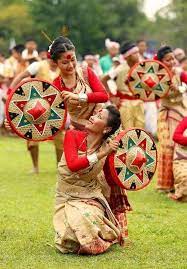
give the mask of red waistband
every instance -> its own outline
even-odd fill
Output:
[[[126,100],[124,99],[129,100],[137,100],[138,98],[132,95],[125,94],[121,93],[123,92],[117,91],[116,97],[118,97],[122,100]]]

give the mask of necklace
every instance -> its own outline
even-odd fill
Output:
[[[79,88],[75,94],[77,94],[82,93],[80,92],[86,93],[87,89],[86,91],[86,85],[87,85],[84,80],[80,77],[77,71],[76,72],[76,84],[71,88],[66,87],[66,86],[63,80],[63,78],[61,75],[60,84],[61,88],[65,88],[68,92],[69,91],[73,92],[73,90],[77,89],[78,83],[80,83],[80,87]]]
[[[76,71],[75,85],[73,87],[69,88],[65,85],[64,81],[62,76],[60,76],[60,83],[61,85],[60,84],[61,88],[65,88],[67,90],[72,92],[77,86],[78,82],[78,75]]]
[[[86,133],[86,135],[79,147],[79,150],[81,148],[84,143],[86,143],[86,154],[87,156],[89,152],[90,153],[92,154],[94,152],[98,151],[98,149],[102,146],[100,145],[96,147],[96,148],[91,150],[90,152],[88,149],[88,145],[87,136],[88,136]]]

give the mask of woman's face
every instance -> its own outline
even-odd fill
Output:
[[[127,59],[126,59],[128,63],[136,64],[137,63],[140,61],[140,56],[139,52],[140,51],[136,52],[127,57]]]
[[[171,53],[168,53],[163,57],[162,62],[171,70],[172,70],[176,63],[176,62],[173,52],[169,52]]]
[[[72,51],[68,51],[61,54],[60,59],[57,60],[57,64],[59,68],[61,71],[62,75],[73,75],[71,74],[75,73],[76,64],[77,64],[75,52],[74,50],[70,50]]]
[[[94,115],[89,118],[89,122],[87,123],[85,127],[86,129],[87,130],[96,134],[103,134],[111,129],[110,127],[107,127],[107,125],[109,113],[107,109],[103,109],[99,111]]]

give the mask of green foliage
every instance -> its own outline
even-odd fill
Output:
[[[11,4],[6,3],[5,5],[0,6],[1,10],[0,15],[0,41],[1,49],[3,48],[4,50],[8,48],[9,46],[9,42],[10,38],[15,37],[17,42],[24,42],[24,37],[25,37],[30,33],[32,32],[32,26],[33,28],[31,16],[29,15],[27,5],[18,3],[17,4],[15,0],[15,3],[9,3]]]
[[[175,14],[173,19],[172,22],[172,33],[173,31],[172,39],[174,42],[178,47],[180,46],[184,48],[186,48],[187,46],[187,39],[186,30],[187,18],[186,13],[187,15],[187,1],[183,0],[173,0],[171,6],[171,11],[174,15]]]
[[[125,248],[115,245],[104,254],[95,256],[71,255],[63,255],[56,251],[53,246],[54,242],[54,234],[52,220],[54,202],[56,175],[55,151],[52,143],[46,142],[40,143],[40,169],[41,173],[37,176],[28,175],[28,172],[31,167],[31,162],[29,154],[26,149],[26,141],[16,138],[0,138],[0,174],[1,178],[0,201],[0,269],[7,269],[83,269],[155,269],[185,269],[187,262],[186,250],[187,234],[186,220],[187,216],[186,205],[174,202],[169,200],[166,195],[157,193],[154,189],[156,178],[153,180],[152,184],[145,189],[137,192],[129,192],[128,195],[133,208],[133,211],[128,214],[128,218],[129,238],[133,243]]]
[[[45,31],[51,39],[53,39],[62,33],[62,29],[65,25],[69,30],[68,35],[76,45],[79,53],[100,52],[104,47],[104,39],[108,37],[120,41],[127,39],[131,39],[135,40],[141,36],[145,31],[144,25],[148,22],[144,14],[139,11],[138,3],[142,1],[134,0],[117,0],[113,1],[103,0],[70,0],[49,0],[15,1],[8,1],[2,0],[2,7],[3,11],[0,15],[0,36],[7,40],[12,36],[16,38],[16,41],[24,40],[25,36],[29,35],[33,33],[40,46],[46,46],[50,43],[41,35],[41,30]]]
[[[26,6],[24,5],[12,4],[8,6],[1,10],[0,17],[1,24],[0,27],[1,27],[1,31],[7,31],[8,35],[12,36],[14,35],[18,37],[24,36],[26,33],[30,31],[31,27],[31,19],[28,15],[28,11]],[[20,16],[17,15],[20,14]]]
[[[172,0],[171,3],[167,6],[158,11],[156,15],[156,20],[151,26],[149,29],[150,34],[151,37],[159,42],[159,44],[164,43],[170,44],[174,47],[181,47],[186,49],[187,40],[186,29],[187,19],[186,15],[187,11],[187,2],[184,0]]]
[[[143,30],[139,28],[139,25],[146,21],[145,15],[140,12],[138,8],[138,2],[135,0],[118,0],[114,1],[100,0],[89,1],[75,0],[68,1],[66,0],[45,0],[47,1],[39,0],[33,0],[31,6],[31,13],[37,26],[38,33],[42,29],[46,30],[49,36],[53,39],[60,34],[63,26],[67,26],[69,30],[69,36],[75,43],[80,53],[97,52],[103,48],[105,38],[109,37],[120,41],[124,39],[137,38],[136,34],[142,34]]]
[[[24,42],[25,38],[30,35],[34,37],[38,43],[40,47],[47,47],[50,42],[41,34],[41,30],[45,31],[52,40],[64,32],[64,26],[68,29],[67,35],[76,44],[78,54],[95,53],[103,53],[104,47],[104,39],[108,37],[121,42],[121,41],[130,39],[135,41],[140,38],[145,38],[149,40],[158,40],[158,47],[162,42],[166,42],[175,46],[179,46],[186,47],[187,41],[186,28],[187,18],[186,14],[187,10],[187,2],[184,0],[173,0],[169,5],[158,12],[156,18],[155,22],[149,21],[141,11],[144,0],[117,0],[113,1],[103,0],[44,0],[0,0],[0,7],[1,11],[0,16],[0,49],[7,50],[10,38],[14,37],[17,43]]]

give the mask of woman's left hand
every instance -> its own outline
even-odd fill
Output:
[[[8,131],[12,131],[12,129],[7,119],[5,117],[4,123],[5,127]]]
[[[117,150],[119,146],[119,142],[118,141],[110,140],[109,142],[109,146],[111,151],[117,151]]]
[[[107,155],[113,152],[117,151],[117,150],[119,146],[119,142],[117,141],[116,141],[109,139],[109,141],[106,146],[105,150],[105,154]]]
[[[78,94],[75,94],[71,92],[65,91],[64,90],[61,94],[63,98],[63,101],[69,101],[71,104],[71,101],[77,101],[77,103],[79,103],[79,99]]]
[[[170,90],[174,92],[178,91],[178,87],[177,87],[173,84],[170,85]]]

